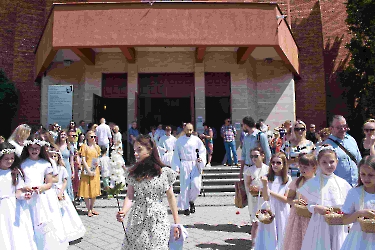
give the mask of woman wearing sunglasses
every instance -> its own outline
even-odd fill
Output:
[[[79,186],[78,197],[83,197],[88,211],[88,216],[91,217],[94,215],[99,215],[99,213],[93,209],[96,197],[101,195],[100,178],[100,174],[98,157],[100,156],[100,147],[96,143],[96,135],[94,131],[88,131],[86,135],[87,144],[83,144],[80,149],[80,153],[83,166],[83,170],[81,174],[80,184]]]
[[[359,145],[359,150],[362,156],[363,157],[367,155],[375,155],[375,119],[369,119],[364,123],[363,127],[363,131],[365,135],[365,138],[363,138],[361,143]]]
[[[295,176],[295,175],[299,176],[298,163],[298,158],[299,154],[304,153],[311,153],[315,148],[315,144],[311,141],[306,139],[306,125],[302,120],[297,120],[292,127],[291,136],[290,140],[285,142],[282,147],[281,151],[282,151],[287,155],[290,172],[291,176]]]

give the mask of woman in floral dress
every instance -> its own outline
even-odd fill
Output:
[[[117,220],[121,222],[132,207],[132,209],[129,216],[122,249],[130,250],[134,249],[151,250],[157,249],[164,250],[168,250],[168,244],[170,232],[170,224],[168,217],[167,209],[161,202],[163,196],[166,192],[169,205],[171,209],[175,225],[180,223],[175,197],[173,191],[173,185],[177,176],[176,172],[167,167],[163,167],[158,155],[157,146],[154,140],[147,135],[141,135],[137,137],[134,147],[136,162],[135,166],[126,171],[126,179],[128,186],[127,193],[122,210],[117,213]],[[176,226],[174,229],[174,238],[180,238],[180,232]]]

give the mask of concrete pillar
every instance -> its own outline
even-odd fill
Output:
[[[137,111],[135,110],[136,106],[136,96],[138,93],[138,69],[137,64],[128,64],[128,76],[127,74],[128,80],[128,99],[127,97],[128,105],[127,114],[128,126],[133,121],[137,119],[136,114]]]
[[[194,83],[195,89],[195,122],[196,124],[197,118],[198,117],[202,117],[204,121],[205,119],[205,89],[204,64],[202,63],[195,63],[195,70],[194,74],[195,78],[195,85]],[[197,129],[195,124],[194,125],[195,129]],[[201,132],[203,131],[199,131],[197,132]]]

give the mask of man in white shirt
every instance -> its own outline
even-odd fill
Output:
[[[161,137],[158,143],[158,147],[160,155],[161,162],[168,166],[171,166],[172,156],[173,158],[173,153],[175,146],[175,144],[177,140],[171,133],[172,130],[170,126],[166,126],[165,132],[167,133]]]
[[[195,213],[195,207],[194,202],[200,193],[201,185],[201,174],[203,169],[206,164],[206,149],[201,139],[196,136],[192,135],[193,131],[193,125],[189,123],[185,126],[184,135],[177,139],[175,146],[175,149],[172,160],[172,169],[180,173],[180,194],[178,200],[178,207],[184,210],[184,215],[190,215],[190,213]]]
[[[106,122],[104,118],[101,118],[100,123],[100,124],[96,129],[96,133],[98,141],[98,145],[101,146],[106,146],[107,150],[107,151],[106,155],[109,156],[109,146],[111,142],[112,136],[110,128],[105,122]]]

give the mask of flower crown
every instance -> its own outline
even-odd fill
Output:
[[[17,152],[15,151],[17,150],[13,149],[7,148],[9,149],[4,149],[0,151],[0,157],[1,157],[5,154],[9,154]]]
[[[36,139],[32,140],[25,140],[24,142],[24,146],[27,146],[36,144],[42,147],[44,146],[48,146],[49,148],[50,144],[49,142],[48,144],[48,142]]]
[[[318,155],[321,151],[330,150],[334,152],[337,153],[335,147],[334,149],[331,145],[325,144],[321,146],[318,151]]]

